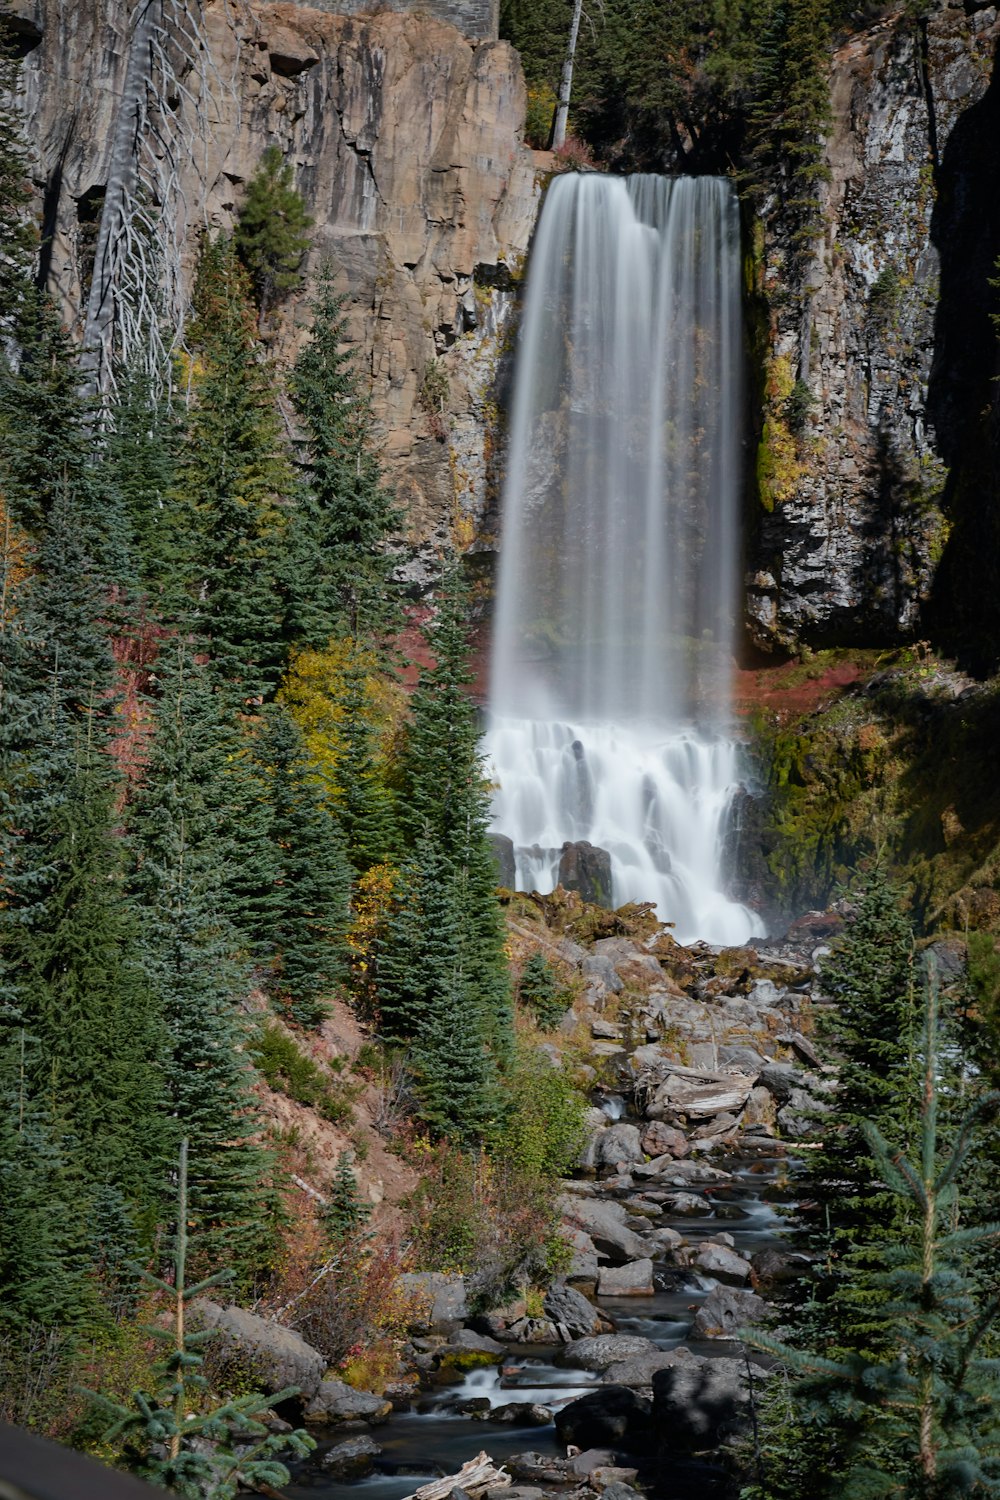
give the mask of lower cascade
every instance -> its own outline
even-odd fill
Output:
[[[739,235],[735,195],[724,180],[569,174],[550,188],[533,249],[516,371],[495,619],[486,754],[494,784],[494,828],[513,842],[517,889],[552,890],[570,845],[591,844],[589,882],[600,891],[605,860],[610,903],[650,899],[681,940],[739,944],[764,930],[756,914],[724,894],[723,858],[738,773],[736,744],[727,736],[739,502],[740,388]]]

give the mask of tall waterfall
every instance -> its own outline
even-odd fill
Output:
[[[727,738],[739,500],[740,378],[739,237],[735,195],[724,180],[571,174],[555,180],[548,194],[533,248],[515,379],[494,633],[487,757],[495,784],[494,827],[515,842],[518,888],[552,890],[564,841],[587,840],[611,853],[614,903],[651,899],[682,941],[741,942],[762,929],[755,914],[724,896],[720,868],[727,813],[737,776],[734,744]]]

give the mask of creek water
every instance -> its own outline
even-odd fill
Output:
[[[722,858],[727,811],[739,779],[737,750],[728,733],[740,506],[741,358],[739,226],[735,195],[725,180],[568,174],[555,180],[547,195],[531,254],[515,373],[494,622],[486,754],[495,786],[494,828],[514,841],[517,888],[552,890],[564,842],[588,841],[611,854],[612,903],[651,899],[681,940],[739,944],[764,930],[755,913],[725,896]]]
[[[514,1344],[495,1367],[475,1370],[456,1384],[441,1386],[416,1398],[413,1411],[396,1414],[370,1433],[383,1450],[373,1474],[353,1482],[335,1481],[324,1475],[315,1460],[300,1471],[286,1493],[297,1500],[399,1500],[436,1475],[455,1472],[483,1449],[498,1463],[514,1454],[527,1451],[564,1455],[553,1427],[501,1425],[463,1415],[460,1408],[471,1399],[486,1398],[492,1408],[515,1402],[536,1402],[553,1410],[600,1384],[600,1376],[559,1364],[559,1350]],[[748,1256],[779,1241],[785,1229],[780,1207],[793,1198],[784,1157],[759,1155],[715,1162],[732,1174],[729,1182],[689,1190],[703,1198],[712,1211],[699,1217],[661,1215],[655,1225],[675,1227],[693,1247],[723,1231],[732,1236],[736,1250]],[[689,1335],[697,1308],[716,1283],[709,1276],[665,1262],[655,1267],[656,1292],[652,1296],[596,1299],[615,1322],[617,1333],[642,1335],[666,1350],[685,1343],[694,1353],[712,1356],[731,1355],[735,1348],[728,1340],[693,1340]],[[318,1456],[347,1436],[333,1431],[323,1435]]]

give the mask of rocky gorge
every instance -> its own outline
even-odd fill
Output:
[[[484,1450],[503,1468],[466,1493],[530,1500],[569,1494],[628,1500],[635,1482],[658,1480],[661,1494],[708,1493],[726,1484],[725,1451],[744,1436],[752,1391],[768,1378],[739,1343],[742,1331],[769,1314],[783,1286],[800,1274],[805,1262],[782,1245],[781,1206],[795,1201],[797,1175],[830,1103],[835,1080],[813,1040],[816,1016],[826,1006],[816,969],[841,918],[812,913],[783,938],[739,950],[680,947],[644,907],[607,912],[560,888],[551,897],[511,897],[507,923],[518,952],[543,952],[566,979],[572,999],[545,1050],[592,1091],[577,1175],[563,1183],[559,1205],[569,1262],[544,1294],[484,1307],[475,1282],[445,1272],[408,1271],[401,1283],[412,1309],[400,1370],[375,1393],[346,1385],[292,1328],[236,1307],[203,1304],[202,1316],[228,1349],[249,1361],[267,1391],[299,1387],[299,1411],[320,1440],[318,1455],[300,1477],[301,1493],[335,1494],[362,1474],[381,1475],[387,1496],[408,1494],[425,1476]]]

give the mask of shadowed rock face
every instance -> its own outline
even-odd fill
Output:
[[[347,300],[349,330],[369,371],[383,463],[406,508],[414,541],[432,544],[452,522],[455,505],[477,525],[486,506],[488,427],[500,343],[514,306],[513,282],[530,237],[538,202],[534,156],[520,144],[526,93],[517,54],[472,20],[491,11],[493,0],[433,0],[415,13],[342,14],[348,7],[271,3],[237,6],[202,0],[188,6],[205,44],[199,60],[179,60],[180,98],[164,102],[160,121],[180,139],[181,177],[174,216],[182,287],[189,282],[202,226],[231,229],[247,183],[268,145],[278,145],[289,161],[314,223],[308,274],[328,261]],[[73,5],[45,5],[41,37],[23,61],[26,131],[48,244],[45,272],[72,329],[81,333],[87,298],[84,224],[103,202],[130,53],[129,0],[76,0]],[[309,314],[300,295],[271,335],[278,358],[290,358],[303,338]],[[420,398],[421,381],[436,357],[447,377],[444,410],[429,414]],[[437,17],[440,13],[462,21],[462,30]],[[23,4],[29,21],[38,8]]]
[[[421,0],[420,9],[426,14],[454,26],[463,36],[489,40],[497,39],[499,19],[499,0]],[[416,8],[411,0],[369,0],[306,0],[311,8],[342,14],[358,15],[386,9],[403,12]]]
[[[798,381],[805,402],[798,453],[788,462],[764,432],[760,457],[779,466],[772,510],[757,509],[748,556],[748,626],[751,640],[768,651],[785,646],[889,642],[918,634],[940,556],[980,556],[996,554],[994,532],[981,514],[982,485],[969,487],[969,527],[948,543],[942,512],[955,513],[955,480],[947,471],[959,460],[971,469],[966,430],[983,405],[995,366],[987,276],[1000,248],[996,153],[989,149],[997,128],[996,86],[991,84],[1000,26],[997,7],[940,6],[924,24],[893,15],[845,41],[834,57],[831,79],[832,125],[824,152],[830,179],[819,186],[820,231],[801,277],[789,284],[794,247],[777,219],[765,229],[754,308],[759,353],[772,389]],[[788,409],[773,395],[771,415],[788,427]],[[997,588],[966,590],[971,607]]]

